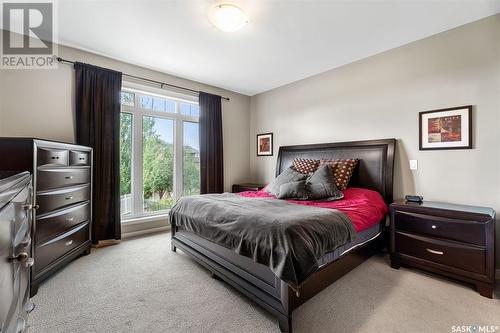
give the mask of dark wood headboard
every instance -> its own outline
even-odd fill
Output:
[[[384,139],[380,140],[373,140],[302,145],[286,146],[279,147],[276,172],[277,176],[285,169],[292,165],[293,160],[298,157],[302,158],[321,159],[354,158],[359,159],[359,163],[355,170],[352,178],[350,182],[350,186],[362,187],[378,191],[383,197],[387,204],[393,202],[393,184],[394,162],[396,139]]]

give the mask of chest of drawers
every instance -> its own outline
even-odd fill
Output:
[[[13,176],[0,179],[0,332],[11,332],[20,333],[28,331],[28,313],[33,308],[29,298],[30,274],[30,267],[33,262],[31,255],[31,244],[32,204],[32,187],[31,176],[27,171]]]
[[[29,138],[0,138],[0,155],[9,157],[0,159],[0,170],[15,172],[30,171],[33,175],[33,183],[34,221],[32,229],[33,239],[32,249],[34,258],[34,264],[31,269],[31,295],[35,294],[40,283],[72,260],[81,255],[90,253],[91,238],[92,186],[92,149],[88,147]]]
[[[392,268],[398,268],[402,264],[419,268],[474,284],[481,295],[491,298],[494,287],[494,242],[495,212],[489,208],[428,202],[416,203],[402,201],[391,204],[391,238],[390,251]]]

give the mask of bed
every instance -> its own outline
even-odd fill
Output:
[[[364,227],[359,227],[367,217],[362,215],[354,217],[356,210],[347,213],[351,220],[356,217],[357,235],[356,240],[343,245],[317,259],[318,265],[314,272],[300,285],[300,289],[278,277],[268,266],[255,262],[250,258],[237,253],[179,225],[172,220],[172,237],[171,242],[172,250],[180,249],[211,271],[214,276],[228,283],[277,317],[282,332],[292,332],[292,311],[354,268],[385,246],[385,216],[378,216],[379,221]],[[396,139],[384,139],[350,142],[287,146],[280,147],[277,161],[276,176],[290,166],[295,158],[329,159],[344,158],[356,158],[360,160],[351,179],[350,186],[345,193],[353,193],[358,189],[365,192],[376,191],[386,204],[392,203],[394,159]],[[262,192],[255,194],[243,194],[243,196],[265,196]]]

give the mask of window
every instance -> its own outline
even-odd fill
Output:
[[[122,91],[121,96],[121,103],[122,105],[131,106],[133,107],[135,104],[135,94],[132,92],[130,92]]]
[[[132,174],[131,176],[132,168],[132,114],[121,113],[120,134],[120,184],[121,206],[121,216],[129,216],[132,211]]]
[[[181,103],[180,106],[180,110],[181,114],[190,116],[199,117],[199,108],[198,104],[185,103]]]
[[[200,193],[200,165],[199,142],[199,132],[198,123],[185,121],[183,123],[183,135],[184,133],[183,142],[183,195],[194,195]]]
[[[172,207],[174,199],[174,141],[173,137],[174,125],[174,120],[148,116],[143,116],[143,141],[142,145],[143,175],[143,195],[144,201],[143,206],[145,212],[153,212],[165,210]]]
[[[200,194],[200,182],[199,128],[198,124],[199,110],[198,105],[193,97],[188,96],[184,98],[167,96],[163,90],[148,89],[125,85],[121,95],[120,154],[120,180],[121,210],[122,220],[126,221],[145,216],[157,215],[166,213],[180,196]]]

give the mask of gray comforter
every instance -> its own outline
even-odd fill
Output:
[[[342,213],[335,210],[295,204],[282,200],[263,198],[250,198],[228,193],[185,197],[181,198],[170,211],[170,221],[173,226],[179,226],[215,243],[230,249],[241,255],[251,258],[255,262],[268,266],[278,277],[297,289],[319,267],[318,259],[325,254],[348,242],[354,240],[356,233],[351,221]]]

